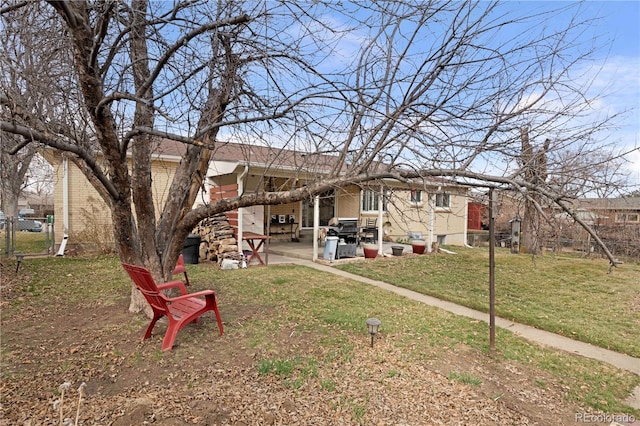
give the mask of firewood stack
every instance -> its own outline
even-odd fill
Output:
[[[207,261],[220,261],[224,258],[231,256],[233,258],[238,252],[237,240],[234,236],[234,228],[232,227],[224,214],[221,214],[202,220],[198,225],[193,232],[201,237],[199,252],[200,259]]]

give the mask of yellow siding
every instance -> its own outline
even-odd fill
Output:
[[[98,193],[75,165],[69,161],[68,172],[68,204],[69,226],[68,233],[70,237],[70,244],[80,243],[76,238],[89,227],[96,231],[106,228],[111,229],[111,218],[109,209]],[[56,165],[58,171],[54,194],[55,233],[57,242],[61,240],[64,233],[63,188],[63,175],[62,164]]]
[[[452,245],[462,245],[466,244],[465,234],[467,217],[467,212],[466,197],[459,195],[451,193],[451,205],[450,209],[440,209],[436,208],[435,214],[434,233],[434,241],[437,241],[437,235],[446,235],[445,240],[445,244]]]
[[[69,162],[68,195],[69,217],[68,244],[73,245],[80,243],[89,244],[104,243],[113,241],[110,209],[80,170],[73,163]],[[160,210],[168,196],[171,181],[175,173],[176,163],[165,161],[154,161],[152,165],[152,187],[154,203],[156,207],[156,219],[161,214]],[[60,158],[48,158],[53,164],[55,170],[54,195],[54,206],[56,243],[60,243],[64,234],[63,189],[63,168]]]
[[[159,219],[162,207],[163,207],[169,195],[170,186],[175,174],[178,163],[166,161],[152,161],[152,187],[154,204],[156,211],[156,219]]]
[[[360,209],[360,190],[355,184],[347,187],[337,190],[336,195],[336,216],[342,218],[358,218]]]
[[[408,239],[409,233],[421,233],[423,238],[429,243],[437,241],[438,235],[445,235],[445,244],[460,245],[465,245],[466,211],[466,198],[464,193],[449,192],[450,196],[450,208],[446,209],[435,208],[433,216],[433,241],[428,241],[431,219],[431,213],[430,198],[435,194],[429,194],[423,191],[421,203],[414,203],[410,201],[410,191],[395,189],[391,195],[388,207],[388,214],[384,216],[388,223],[385,228],[387,236],[393,240]]]

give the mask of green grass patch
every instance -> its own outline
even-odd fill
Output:
[[[564,255],[560,256],[549,254],[539,257],[512,254],[505,250],[496,250],[496,311],[498,316],[640,358],[640,263],[621,264],[608,274],[608,262]],[[372,262],[344,264],[335,267],[349,272],[386,282],[482,311],[488,313],[488,249],[468,249],[455,247],[456,255],[437,255],[382,259]]]
[[[15,236],[15,253],[26,254],[46,254],[47,250],[47,237],[45,232],[38,232],[16,231]],[[0,233],[0,256],[6,256],[6,231],[3,229]]]
[[[273,374],[286,378],[290,376],[296,366],[296,362],[290,360],[282,359],[278,359],[272,360],[268,359],[264,359],[259,363],[258,367],[258,371],[260,375]]]
[[[423,305],[369,286],[300,266],[278,266],[265,269],[258,268],[229,271],[210,271],[205,275],[193,274],[198,280],[205,279],[222,287],[225,297],[259,301],[262,305],[274,307],[270,317],[270,332],[255,341],[256,347],[269,347],[276,331],[286,324],[296,324],[298,329],[314,333],[325,355],[321,363],[337,365],[349,365],[354,347],[347,341],[349,333],[362,334],[363,344],[368,342],[365,320],[370,317],[379,317],[382,321],[380,332],[395,339],[405,355],[416,363],[446,355],[447,350],[463,343],[484,353],[488,353],[489,344],[486,324]],[[629,412],[629,408],[621,402],[640,381],[638,376],[621,371],[602,363],[552,350],[546,350],[517,337],[505,330],[497,329],[498,358],[541,369],[566,384],[571,400],[581,403],[588,403],[609,412]],[[407,267],[401,263],[379,262],[395,270],[395,275],[403,275]],[[257,327],[263,331],[266,323]],[[271,274],[278,276],[279,280],[274,280]],[[586,388],[580,388],[586,383],[591,384]],[[205,266],[193,266],[198,270]],[[371,265],[378,262],[366,262]]]
[[[359,341],[367,348],[370,340],[364,320],[370,317],[381,318],[380,334],[386,344],[402,357],[403,362],[418,363],[445,358],[457,347],[469,347],[477,360],[488,355],[488,328],[486,324],[449,313],[349,279],[297,265],[222,271],[206,264],[187,265],[193,291],[209,288],[216,291],[227,336],[233,336],[233,345],[252,352],[252,364],[259,376],[273,375],[293,390],[309,384],[331,391],[338,389],[344,376],[372,375],[368,368],[353,368],[360,355],[354,344]],[[621,403],[640,381],[640,377],[599,362],[544,348],[521,339],[502,329],[497,329],[497,352],[490,362],[513,363],[542,384],[562,383],[572,401],[614,413],[639,413]],[[36,310],[58,303],[70,307],[92,303],[114,303],[130,294],[131,282],[114,256],[90,258],[61,258],[31,259],[24,264],[19,285],[32,288],[27,297],[15,297],[2,311],[2,317],[19,313],[26,307]],[[442,282],[437,287],[465,288],[468,284],[460,277],[458,282],[447,281],[446,271],[458,268],[452,275],[465,276],[451,259],[462,259],[473,266],[476,252],[464,258],[453,256],[425,256],[407,263],[408,259],[367,263],[367,267],[386,272],[379,279],[391,281],[390,277],[404,277],[405,286],[410,284],[411,267],[421,270],[412,278],[419,281],[415,286],[424,286],[429,281]],[[212,329],[178,334],[183,349],[175,353],[158,352],[150,360],[157,363],[174,362],[172,358],[199,350],[198,342],[206,331],[215,332],[215,321],[206,325]],[[365,394],[362,400],[343,401],[355,419],[364,418],[368,404]],[[381,377],[402,377],[403,371],[390,367],[384,371],[385,353],[372,360],[383,370]],[[621,268],[608,279],[610,289],[623,283],[614,283],[624,272]],[[549,262],[549,269],[563,259],[536,260],[536,267]],[[132,322],[143,331],[145,322],[132,317]],[[232,348],[222,345],[214,349],[221,355]],[[533,269],[530,258],[517,256],[519,263],[528,259],[528,268]],[[144,359],[130,359],[139,368]],[[529,274],[523,262],[521,274]],[[478,260],[477,271],[485,269]],[[589,274],[583,274],[582,280],[590,280]],[[233,351],[227,358],[235,359]],[[132,324],[122,324],[124,330]],[[536,377],[543,372],[543,380]]]
[[[450,372],[447,377],[450,380],[454,380],[458,382],[474,386],[479,386],[482,382],[482,380],[476,377],[469,373],[465,372]]]
[[[111,256],[90,257],[90,261],[84,258],[56,257],[34,258],[25,258],[21,263],[19,270],[15,273],[14,260],[8,261],[12,266],[11,273],[15,274],[19,284],[15,291],[24,293],[26,297],[15,299],[7,309],[7,315],[22,308],[24,304],[32,305],[36,303],[77,303],[81,302],[86,305],[94,303],[105,304],[113,304],[125,297],[132,287],[125,272],[116,258]]]

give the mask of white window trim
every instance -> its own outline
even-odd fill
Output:
[[[365,210],[363,207],[365,194],[368,193],[375,194],[376,197],[380,195],[379,191],[370,190],[366,189],[362,189],[360,193],[360,209],[361,213],[378,213],[378,201],[374,199],[371,204],[375,204],[375,209],[369,210]],[[388,213],[388,201],[389,195],[388,191],[384,191],[383,200],[383,213]]]
[[[425,196],[424,198],[425,193],[423,190],[417,189],[413,189],[409,191],[409,202],[412,206],[419,207],[423,205],[424,204]],[[420,199],[421,200],[417,201],[412,200],[414,191],[420,193]]]
[[[451,208],[452,194],[447,192],[437,192],[439,193],[435,193],[433,197],[434,197],[433,201],[434,203],[435,211],[444,212],[451,212]],[[438,194],[448,195],[448,206],[438,206],[437,203],[437,198]]]

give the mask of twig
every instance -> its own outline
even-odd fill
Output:
[[[59,408],[59,422],[60,426],[64,425],[63,424],[63,405],[65,390],[67,390],[70,388],[71,384],[70,382],[64,382],[61,386],[60,384],[59,390],[61,393]]]
[[[84,382],[79,386],[78,391],[79,394],[78,399],[77,409],[74,426],[78,426],[79,416],[80,414],[81,402],[83,398],[86,394],[86,383]]]

